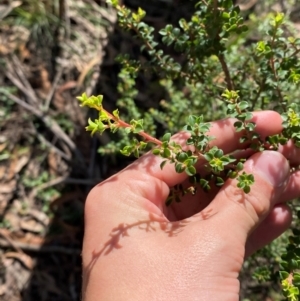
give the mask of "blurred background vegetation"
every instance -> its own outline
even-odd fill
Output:
[[[116,56],[121,53],[146,62],[149,58],[139,50],[139,44],[130,34],[119,29],[116,23],[116,13],[101,0],[2,0],[0,4],[0,300],[80,300],[81,278],[81,260],[80,255],[83,230],[83,209],[85,197],[93,185],[110,176],[131,162],[132,158],[123,158],[115,151],[119,144],[109,135],[90,137],[84,129],[88,117],[95,113],[80,109],[75,97],[84,92],[88,94],[104,94],[107,109],[115,109],[116,102],[125,115],[132,116],[148,111],[156,116],[156,126],[158,133],[171,126],[173,132],[179,130],[180,124],[162,119],[158,112],[161,107],[171,109],[178,120],[183,120],[182,112],[189,110],[189,104],[182,101],[190,92],[184,87],[177,89],[167,81],[159,89],[157,83],[158,79],[146,74],[138,78],[134,93],[134,103],[119,95],[122,91],[122,80],[119,63],[115,61]],[[276,267],[288,236],[284,236],[246,262],[246,270],[241,274],[242,286],[241,300],[282,300],[279,284],[268,276],[268,271]],[[241,0],[236,2],[240,7],[250,29],[243,42],[245,46],[258,41],[265,25],[265,19],[271,11],[282,11],[288,16],[290,29],[297,33],[300,28],[300,3],[296,0],[285,1]],[[147,11],[146,22],[158,29],[169,23],[176,24],[180,18],[190,16],[197,1],[169,0],[123,0],[124,4],[134,9],[140,6]],[[217,118],[223,114],[204,106],[202,110],[208,120]],[[181,60],[177,53],[171,53],[175,60]],[[203,95],[191,95],[195,101]]]

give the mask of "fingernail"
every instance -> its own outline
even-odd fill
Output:
[[[290,170],[288,162],[283,155],[275,151],[266,151],[256,154],[251,157],[252,162],[250,162],[252,171],[256,174],[258,174],[261,176],[273,186],[275,187],[279,187],[283,185],[287,179],[289,174],[289,170]]]

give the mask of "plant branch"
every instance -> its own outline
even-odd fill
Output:
[[[231,91],[232,90],[234,90],[234,87],[232,79],[230,74],[229,69],[226,63],[225,58],[223,53],[222,53],[218,55],[218,58],[221,64],[222,68],[223,71],[225,75],[225,79],[227,84],[227,89]]]
[[[94,108],[100,112],[102,111],[106,113],[106,115],[118,126],[116,127],[127,128],[132,128],[132,125],[127,123],[121,119],[120,119],[116,117],[112,114],[107,111],[102,107],[94,105],[93,108]],[[140,136],[142,137],[147,141],[156,144],[157,146],[161,146],[162,144],[163,143],[159,140],[143,131],[136,133]]]
[[[252,105],[251,110],[253,111],[260,96],[262,92],[265,85],[266,80],[264,79],[260,86],[259,85],[259,89],[256,95],[254,100],[252,101]]]

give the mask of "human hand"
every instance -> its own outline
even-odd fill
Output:
[[[242,190],[236,187],[236,180],[228,179],[220,189],[214,188],[208,194],[200,191],[194,196],[186,196],[181,203],[176,203],[167,208],[164,203],[169,193],[169,188],[177,184],[187,182],[187,175],[176,173],[173,165],[167,165],[161,170],[159,166],[160,158],[150,154],[146,154],[122,171],[96,186],[88,196],[85,209],[85,233],[83,247],[83,301],[102,300],[211,300],[234,301],[239,299],[239,282],[237,278],[245,258],[277,237],[289,227],[291,220],[291,213],[285,202],[300,195],[300,172],[291,173],[288,161],[299,164],[299,152],[289,145],[278,152],[266,151],[252,155],[244,165],[245,171],[254,175],[255,181],[249,194],[244,194]],[[211,142],[228,154],[240,148],[239,139],[241,134],[235,132],[232,119],[213,122],[210,134],[217,138]],[[256,129],[262,137],[279,133],[282,129],[280,116],[276,112],[264,111],[253,113],[253,120],[257,125]],[[198,170],[203,173],[203,163],[199,161]],[[180,140],[181,134],[174,139]]]

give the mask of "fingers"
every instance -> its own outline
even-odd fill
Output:
[[[174,168],[174,165],[168,164],[161,170],[160,163],[162,159],[151,154],[148,154],[142,157],[129,167],[139,173],[147,173],[165,182],[170,187],[182,182],[187,178],[185,173],[177,174]],[[242,132],[237,133],[234,127],[234,123],[236,120],[231,118],[212,122],[212,126],[208,134],[216,138],[211,142],[211,146],[217,146],[222,149],[226,153],[230,153],[238,149],[242,149],[246,147],[246,144],[242,144],[238,141],[242,135]],[[274,135],[278,133],[282,130],[282,121],[280,115],[273,111],[262,111],[260,112],[254,112],[253,115],[252,121],[256,123],[256,130],[261,136],[263,138],[269,135]],[[172,137],[179,143],[184,143],[189,136],[185,133],[180,133]]]
[[[292,219],[292,214],[291,210],[287,205],[283,204],[279,204],[274,207],[266,218],[262,222],[253,232],[249,237],[246,244],[246,257],[249,256],[258,250],[271,242],[285,232],[290,226]]]
[[[300,170],[290,174],[290,176],[285,190],[282,194],[280,200],[280,202],[286,202],[299,197],[300,195]]]
[[[243,134],[242,132],[237,133],[233,125],[236,120],[231,118],[232,119],[227,119],[218,121],[213,123],[209,134],[215,138],[212,142],[213,147],[215,145],[222,149],[224,153],[228,153],[232,152],[236,150],[245,148],[248,144],[240,144],[239,140]],[[255,131],[260,134],[261,138],[263,139],[270,135],[273,135],[282,131],[282,121],[281,116],[277,113],[273,111],[261,111],[259,112],[254,112],[252,120],[256,125]]]
[[[254,175],[255,182],[251,187],[250,193],[246,194],[237,187],[237,180],[227,180],[225,184],[210,205],[203,211],[211,214],[218,213],[217,215],[220,220],[220,224],[226,224],[226,231],[228,231],[228,235],[236,235],[237,238],[246,242],[248,236],[258,227],[271,211],[273,207],[281,201],[281,195],[284,191],[289,180],[289,164],[283,155],[277,152],[271,151],[254,154],[245,164],[245,171]]]
[[[295,167],[297,169],[294,171],[291,170],[291,172],[288,183],[287,182],[286,188],[281,197],[281,202],[286,202],[293,199],[298,198],[300,195],[300,172],[299,168],[300,162],[300,148],[295,146],[293,142],[290,140],[286,145],[280,146],[279,150],[278,151],[288,160],[291,167]]]
[[[280,152],[289,160],[291,166],[298,166],[300,163],[300,148],[296,147],[292,141],[290,140],[286,145],[280,146],[279,151]]]

